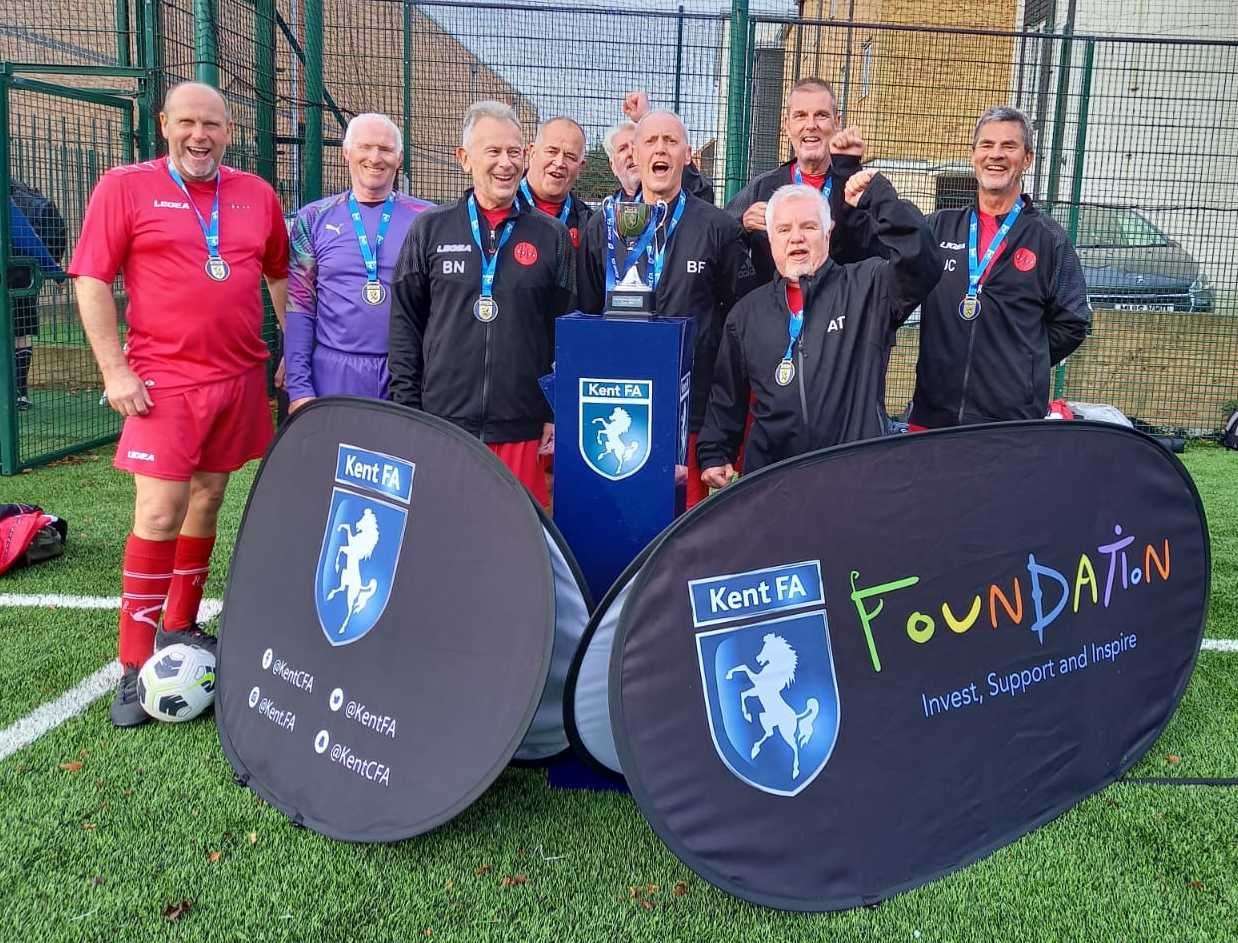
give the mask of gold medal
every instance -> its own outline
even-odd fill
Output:
[[[213,280],[220,282],[227,280],[230,274],[230,269],[226,261],[218,257],[210,257],[206,263],[205,268],[207,275]]]
[[[494,321],[498,314],[498,306],[493,297],[483,296],[476,301],[474,308],[474,315],[478,321],[488,324]]]
[[[959,313],[961,318],[967,321],[971,321],[975,319],[979,313],[980,309],[980,302],[978,298],[970,295],[962,300],[959,307]]]
[[[372,306],[378,306],[384,302],[386,295],[386,290],[379,280],[367,281],[364,286],[363,297],[366,303]]]
[[[775,372],[775,381],[780,386],[786,386],[790,384],[794,378],[795,374],[795,367],[792,359],[783,359],[778,365]]]

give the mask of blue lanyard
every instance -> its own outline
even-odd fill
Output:
[[[1020,198],[1007,215],[1005,220],[990,244],[983,258],[978,260],[978,213],[974,209],[970,215],[968,253],[969,275],[967,297],[975,299],[980,292],[980,281],[989,265],[1017,220],[1023,208],[1023,202]]]
[[[660,281],[665,261],[665,254],[673,234],[679,223],[686,205],[686,193],[681,190],[677,200],[675,209],[668,224],[663,245],[655,252],[653,248],[653,242],[659,222],[656,218],[652,219],[627,258],[635,261],[644,252],[648,261],[646,282],[651,289],[656,288]],[[609,265],[606,270],[607,291],[613,290],[617,282],[621,277],[615,251],[615,224],[613,204],[607,202],[605,210]]]
[[[665,255],[672,236],[682,216],[686,203],[686,193],[681,190],[675,210],[667,227],[665,239],[660,249],[654,254],[651,247],[647,248],[647,253],[651,254],[652,260],[651,272],[648,282],[650,288],[656,288],[660,280],[664,266]]]
[[[536,203],[530,188],[527,183],[527,179],[522,179],[520,186],[520,191],[530,209],[537,209]],[[562,205],[557,219],[566,226],[572,205],[572,197],[569,192]]]
[[[359,205],[354,194],[351,190],[348,195],[348,207],[369,282],[379,282],[377,257],[392,219],[394,202],[394,192],[390,193],[384,202],[373,249],[371,249],[364,228]]]
[[[470,194],[467,203],[473,239],[480,252],[482,268],[481,275],[481,297],[486,298],[492,297],[498,259],[504,246],[510,237],[513,227],[506,220],[503,225],[503,231],[493,256],[488,257],[482,239],[477,206],[474,196]]]
[[[828,202],[832,193],[832,177],[827,173],[824,185],[821,191],[824,197]],[[805,182],[797,162],[793,171],[793,183],[797,185],[803,185]]]
[[[802,308],[799,312],[791,312],[789,323],[789,342],[783,360],[788,361],[792,358],[793,349],[801,334],[803,325],[804,317]]]
[[[182,177],[170,158],[166,161],[169,173],[175,183],[184,194],[199,223],[204,236],[209,258],[214,259],[220,258],[219,247],[219,221],[220,189],[222,173],[217,168],[215,194],[209,224],[202,216],[188,190]]]

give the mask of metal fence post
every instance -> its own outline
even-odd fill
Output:
[[[749,34],[749,0],[732,0],[729,36],[730,45],[727,90],[726,167],[725,200],[729,202],[744,185],[744,173],[741,168],[747,149],[747,136],[745,132],[744,117],[746,110],[746,100],[749,91],[746,70],[748,58],[746,47]]]
[[[11,475],[18,471],[20,459],[18,444],[18,419],[16,407],[16,395],[13,328],[8,285],[8,271],[10,236],[9,203],[10,159],[9,110],[9,76],[7,63],[0,63],[0,210],[0,311],[0,474]]]
[[[404,136],[403,171],[404,187],[406,192],[414,192],[411,179],[412,141],[413,132],[412,123],[412,99],[414,82],[412,28],[412,8],[413,0],[403,0],[403,118],[401,131]]]
[[[1076,10],[1076,0],[1070,0],[1059,60],[1059,72],[1054,105],[1054,124],[1051,141],[1049,160],[1049,175],[1047,183],[1047,201],[1054,204],[1058,200],[1060,167],[1065,129],[1067,100],[1070,87],[1070,73],[1072,62],[1072,42]]]
[[[681,104],[681,93],[683,58],[684,4],[678,5],[676,51],[675,77],[674,88],[674,112],[679,115]]]
[[[131,66],[130,38],[129,0],[115,0],[115,24],[116,36],[117,64],[126,67]]]
[[[322,190],[323,109],[324,99],[323,58],[323,0],[304,0],[305,44],[304,74],[305,78],[305,129],[300,201],[302,205],[319,200]]]
[[[216,29],[216,12],[213,0],[194,0],[193,6],[194,22],[194,41],[196,66],[195,73],[197,81],[219,88],[219,74]]]
[[[1067,232],[1072,243],[1077,241],[1078,233],[1088,126],[1088,117],[1094,65],[1095,41],[1090,38],[1086,41],[1083,71],[1078,109],[1070,201],[1067,223]],[[1055,368],[1054,382],[1054,399],[1065,396],[1067,366],[1065,360]]]
[[[137,7],[140,23],[139,61],[146,74],[143,80],[143,93],[138,102],[139,111],[138,122],[139,154],[144,161],[154,158],[157,152],[157,131],[155,119],[162,97],[163,75],[162,49],[162,33],[160,17],[160,0],[140,0]]]
[[[256,92],[255,132],[257,151],[257,174],[274,187],[276,183],[275,113],[276,109],[275,30],[275,0],[256,0],[254,14],[254,31]]]

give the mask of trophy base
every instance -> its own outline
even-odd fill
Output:
[[[652,308],[652,292],[647,290],[625,290],[621,287],[607,292],[605,301],[604,316],[614,318],[650,319],[657,316]]]

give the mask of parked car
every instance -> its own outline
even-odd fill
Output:
[[[1199,264],[1186,250],[1135,209],[1081,204],[1078,208],[1078,222],[1075,243],[1083,268],[1089,299],[1093,307],[1114,310],[1211,312],[1214,304],[1214,291]],[[1070,205],[1059,203],[1040,205],[1069,231]]]

